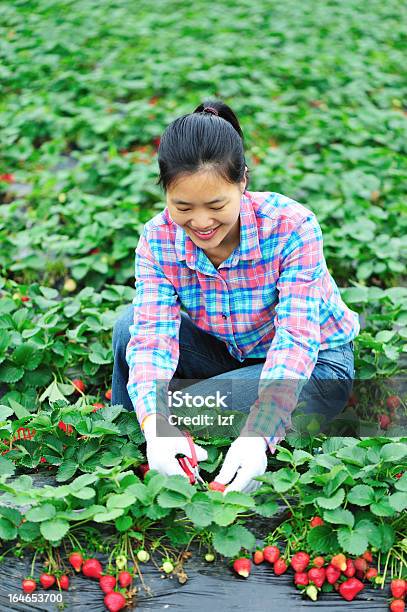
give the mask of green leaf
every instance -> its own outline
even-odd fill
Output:
[[[380,453],[383,461],[388,462],[396,462],[400,461],[407,456],[407,443],[388,443],[383,446]]]
[[[353,530],[348,527],[340,527],[337,533],[338,541],[342,550],[347,553],[354,555],[361,555],[367,549],[368,545],[368,540],[363,530],[353,529]]]
[[[16,509],[11,507],[4,506],[0,506],[0,513],[3,517],[7,519],[16,526],[20,525],[21,520],[23,517],[21,513]]]
[[[27,521],[21,524],[18,528],[18,536],[23,540],[28,542],[32,542],[40,536],[40,524]]]
[[[56,515],[56,511],[55,507],[51,504],[46,503],[36,507],[31,508],[26,512],[25,517],[28,520],[32,522],[40,522],[45,521],[51,519]]]
[[[41,523],[40,528],[41,534],[45,539],[50,541],[59,540],[63,538],[69,530],[70,524],[66,521],[61,519],[55,518],[54,519],[45,521]]]
[[[289,468],[283,468],[275,472],[271,475],[270,480],[271,484],[273,485],[276,492],[280,493],[284,493],[291,489],[295,485],[299,478],[299,474],[293,470]]]
[[[224,499],[224,504],[233,504],[245,507],[246,508],[254,508],[255,502],[252,497],[248,494],[242,492],[236,491],[225,492]]]
[[[337,457],[342,459],[345,463],[349,463],[360,467],[364,467],[366,460],[366,450],[355,445],[356,446],[345,447],[341,449],[337,452]]]
[[[219,527],[214,534],[213,539],[213,546],[218,553],[226,557],[232,557],[238,553],[242,547],[251,550],[255,545],[256,540],[254,535],[246,528],[240,525],[233,525],[228,527]]]
[[[96,514],[95,515],[93,519],[95,522],[102,523],[109,522],[115,519],[124,514],[124,509],[120,508],[114,508],[109,511],[104,512]]]
[[[186,478],[180,475],[168,476],[165,484],[165,488],[174,491],[178,492],[186,497],[191,498],[195,494],[195,490],[193,486],[189,482]]]
[[[8,406],[2,405],[0,405],[0,421],[5,421],[14,413],[13,409]]]
[[[13,462],[3,456],[0,456],[0,476],[10,476],[14,475],[16,468]]]
[[[407,508],[407,492],[400,492],[402,491],[394,493],[389,497],[389,503],[392,508],[398,512],[401,512]]]
[[[148,493],[153,500],[166,483],[166,477],[159,472],[151,477],[148,481],[147,486]]]
[[[192,502],[186,505],[183,510],[188,518],[193,522],[196,527],[200,528],[207,527],[212,522],[213,518],[212,505],[208,499],[196,499],[197,496],[195,496]]]
[[[14,383],[18,381],[23,377],[24,373],[24,369],[19,367],[14,366],[9,360],[0,365],[0,381],[5,383],[10,384]]]
[[[308,544],[314,553],[320,553],[324,554],[336,551],[338,544],[337,537],[335,532],[330,525],[323,525],[312,528],[308,533],[307,538]]]
[[[379,501],[380,502],[370,504],[370,511],[377,516],[386,517],[390,517],[395,514],[395,510],[390,506],[388,499],[384,498]]]
[[[77,491],[75,490],[71,491],[71,495],[75,497],[76,498],[84,500],[88,500],[94,497],[96,493],[95,490],[89,487],[85,487]]]
[[[255,512],[261,516],[263,516],[269,518],[273,516],[279,511],[280,507],[275,501],[269,501],[262,503],[256,504],[255,508]]]
[[[357,485],[350,489],[347,496],[348,502],[360,506],[365,506],[371,504],[375,499],[375,494],[373,488],[369,486],[365,485]]]
[[[78,468],[78,464],[75,461],[67,459],[59,467],[56,476],[56,482],[63,482],[69,480],[74,475]]]
[[[352,528],[354,524],[354,517],[352,513],[348,510],[341,508],[337,508],[333,510],[325,510],[323,515],[324,520],[330,523],[334,524],[338,524],[345,525]]]
[[[395,488],[401,491],[407,491],[407,472],[404,472],[404,473],[400,478],[396,480],[395,484]]]
[[[109,510],[115,508],[126,508],[136,503],[137,499],[136,495],[132,495],[126,492],[122,494],[114,494],[109,497],[107,501],[106,505]]]
[[[40,363],[42,359],[42,354],[34,344],[27,342],[22,344],[15,349],[12,356],[13,361],[16,366],[22,367],[26,369],[33,370],[37,368]]]
[[[130,516],[126,515],[124,516],[118,517],[115,522],[115,526],[118,531],[120,532],[124,532],[128,530],[129,530],[133,523],[133,522]]]
[[[135,495],[135,496],[143,505],[147,505],[151,502],[151,498],[148,492],[147,486],[140,482],[137,482],[127,487],[126,493]]]
[[[317,497],[315,501],[321,508],[328,509],[334,509],[340,506],[344,500],[345,496],[345,492],[343,488],[341,488],[336,491],[334,495],[330,497]]]
[[[17,537],[17,530],[16,526],[11,523],[10,521],[5,518],[0,518],[0,539],[7,540],[11,540]]]
[[[167,508],[184,507],[190,500],[182,494],[176,491],[168,490],[162,490],[157,497],[157,501],[161,507]]]
[[[302,465],[307,462],[313,458],[313,455],[305,451],[301,450],[295,449],[293,453],[294,464],[297,466]]]
[[[223,526],[229,525],[235,521],[238,515],[239,511],[238,507],[234,506],[228,506],[221,504],[216,504],[213,508],[213,519],[216,524]]]

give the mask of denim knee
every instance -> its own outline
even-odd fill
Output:
[[[116,351],[123,352],[125,353],[128,344],[130,340],[130,334],[129,327],[133,324],[134,314],[134,307],[132,303],[125,309],[121,315],[116,321],[114,325],[113,331],[112,342],[113,353],[116,354]]]

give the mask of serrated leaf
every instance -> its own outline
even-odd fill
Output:
[[[124,514],[125,510],[121,508],[113,508],[112,510],[96,514],[93,519],[96,522],[100,523],[109,522],[115,519]]]
[[[14,366],[10,361],[6,361],[0,365],[0,381],[5,383],[10,384],[20,381],[24,374],[24,369],[19,367]]]
[[[375,494],[373,488],[369,486],[360,484],[362,485],[357,485],[351,488],[348,493],[347,498],[349,502],[355,505],[361,506],[365,506],[371,504],[375,499]]]
[[[279,511],[280,507],[275,501],[270,501],[262,503],[256,504],[255,509],[254,507],[255,512],[261,516],[263,516],[269,518],[273,516]]]
[[[188,502],[189,504],[189,499],[182,494],[176,491],[168,490],[162,490],[157,497],[157,501],[159,505],[165,508],[169,508],[184,507]]]
[[[40,522],[51,519],[56,516],[56,511],[55,507],[51,504],[46,503],[36,507],[34,507],[28,510],[25,515],[26,519],[32,522]]]
[[[388,500],[391,507],[398,512],[401,512],[407,508],[407,492],[404,492],[400,491],[390,495],[389,500]]]
[[[323,516],[324,520],[332,524],[345,525],[352,528],[354,524],[354,518],[353,514],[349,510],[341,508],[337,508],[333,510],[324,510]]]
[[[32,542],[40,536],[40,524],[27,521],[21,524],[18,528],[18,536],[23,540],[27,542]]]
[[[379,501],[370,505],[370,511],[377,516],[384,517],[390,517],[394,515],[395,511],[389,504],[388,498],[384,498]]]
[[[5,518],[0,518],[0,539],[7,540],[11,540],[17,537],[17,530],[16,526],[11,523],[10,521]]]
[[[232,557],[238,553],[242,547],[251,550],[255,545],[256,540],[254,535],[246,528],[240,525],[233,525],[228,527],[219,527],[213,537],[213,545],[216,551],[226,557]]]
[[[368,540],[363,530],[353,529],[346,527],[340,527],[337,532],[338,541],[341,548],[344,552],[357,556],[363,554],[368,546]]]
[[[226,506],[222,504],[216,504],[213,508],[213,520],[217,525],[224,526],[232,524],[236,519],[238,515],[239,511],[236,506]]]
[[[338,546],[338,542],[336,532],[328,525],[323,525],[312,528],[308,533],[307,542],[314,553],[319,553],[324,554],[336,551]]]
[[[184,506],[183,510],[188,518],[193,522],[196,527],[201,528],[206,527],[212,523],[213,517],[212,507],[211,503],[207,500],[202,499],[198,500],[194,500],[194,501]]]
[[[343,488],[341,488],[336,491],[334,495],[330,497],[317,497],[315,501],[316,501],[321,508],[328,509],[334,509],[340,506],[344,500],[345,496],[345,492]]]
[[[3,456],[0,456],[0,476],[10,476],[14,475],[16,468],[16,467],[12,461]]]
[[[65,460],[59,467],[56,476],[56,482],[63,482],[69,480],[74,475],[78,468],[76,461],[70,460]]]
[[[126,492],[121,494],[114,494],[109,497],[106,504],[107,508],[110,510],[114,508],[126,508],[136,503],[137,499],[136,495]]]
[[[382,460],[388,462],[395,462],[400,461],[407,456],[407,443],[388,443],[383,446],[380,452]]]
[[[295,485],[299,478],[299,474],[293,470],[289,468],[282,468],[276,472],[272,473],[270,479],[271,484],[273,485],[276,492],[280,493],[284,493],[291,489]]]
[[[128,530],[132,526],[133,522],[130,516],[126,515],[124,516],[118,517],[115,521],[115,526],[118,531],[122,533]]]
[[[63,538],[69,530],[69,522],[58,518],[53,519],[42,522],[40,526],[40,530],[42,535],[46,540],[53,541],[57,541]]]

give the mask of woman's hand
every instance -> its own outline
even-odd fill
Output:
[[[191,450],[187,439],[180,430],[173,426],[165,419],[158,423],[158,419],[163,418],[154,414],[148,417],[144,423],[144,433],[147,444],[147,459],[150,469],[155,469],[163,475],[180,475],[188,478],[187,474],[182,469],[176,457],[177,454],[182,454],[191,458]],[[198,462],[206,460],[208,456],[207,450],[196,444],[194,444]]]
[[[253,492],[259,488],[262,483],[251,479],[262,474],[266,471],[267,465],[267,458],[266,454],[267,446],[265,439],[262,437],[252,437],[238,437],[231,445],[227,453],[221,470],[215,480],[223,484],[229,483],[234,477],[237,474],[233,482],[225,488],[225,492],[234,491],[241,491],[247,493]]]

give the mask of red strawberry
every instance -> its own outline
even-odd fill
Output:
[[[362,581],[365,579],[365,572],[362,570],[356,570],[355,575],[356,578]]]
[[[98,560],[94,558],[90,558],[85,561],[82,566],[82,572],[85,576],[99,580],[102,574],[103,569],[101,564]]]
[[[52,575],[47,573],[42,573],[39,578],[39,580],[44,589],[47,589],[51,587],[55,582],[55,576]]]
[[[277,576],[281,575],[286,572],[288,568],[287,564],[283,558],[279,558],[275,561],[274,566],[274,572]]]
[[[83,393],[85,389],[85,385],[83,381],[80,379],[74,379],[73,378],[72,383],[76,390],[81,392]]]
[[[58,428],[59,428],[68,434],[72,433],[73,429],[72,425],[68,424],[69,425],[65,424],[61,419],[58,424]]]
[[[292,559],[291,560],[291,565],[295,572],[303,572],[308,566],[310,560],[310,556],[306,553],[301,551],[293,555]]]
[[[315,584],[318,588],[321,588],[324,583],[326,579],[326,572],[324,568],[311,568],[308,572],[308,576],[309,580]]]
[[[266,546],[263,550],[264,559],[268,562],[272,564],[276,562],[279,558],[280,556],[280,552],[277,546]]]
[[[143,479],[150,468],[148,463],[144,464],[140,464],[138,467],[140,473]]]
[[[373,559],[372,553],[370,551],[366,550],[363,554],[362,556],[368,563],[372,563]]]
[[[348,578],[350,578],[354,576],[356,572],[356,569],[353,560],[347,558],[346,563],[347,566],[343,573]]]
[[[341,574],[341,571],[337,568],[335,567],[331,564],[330,563],[326,569],[326,578],[328,583],[330,584],[334,584],[339,578]]]
[[[347,566],[346,559],[345,555],[341,553],[336,555],[331,559],[331,565],[342,571],[345,571]]]
[[[365,579],[369,580],[373,580],[378,574],[378,570],[375,568],[370,568],[366,571],[365,575]]]
[[[13,183],[14,181],[14,175],[11,173],[5,173],[0,175],[0,181],[6,182],[9,183]]]
[[[364,584],[359,580],[355,578],[350,578],[341,584],[339,588],[339,592],[344,599],[348,601],[352,601],[356,597],[358,593],[364,589]]]
[[[403,598],[406,593],[407,586],[407,582],[405,580],[401,579],[393,579],[390,586],[393,597],[398,598]]]
[[[354,566],[356,570],[357,571],[366,572],[367,568],[368,570],[368,565],[366,560],[362,557],[360,557],[354,560]]]
[[[100,587],[102,591],[106,594],[114,590],[114,588],[116,585],[116,578],[112,575],[105,575],[100,577],[99,582]]]
[[[310,521],[310,525],[312,528],[323,525],[324,523],[323,519],[318,516],[314,516]]]
[[[401,402],[400,398],[398,396],[394,395],[387,397],[386,404],[387,408],[393,411],[397,409],[400,406]]]
[[[105,392],[105,398],[110,401],[112,396],[112,390],[111,388],[109,389]]]
[[[254,563],[257,565],[263,562],[264,560],[264,554],[262,550],[257,550],[254,552],[253,559]]]
[[[381,414],[380,416],[379,414],[379,424],[381,428],[382,429],[386,430],[389,426],[391,424],[391,420],[389,416],[385,414]]]
[[[324,566],[325,562],[325,561],[324,557],[320,556],[318,556],[313,559],[313,566],[319,568]]]
[[[21,299],[22,302],[27,302],[31,299],[27,296],[22,296]]]
[[[36,590],[37,584],[35,580],[33,579],[24,579],[22,582],[22,588],[25,593],[31,593]]]
[[[222,483],[215,481],[211,481],[208,486],[210,490],[225,492],[226,485]]]
[[[91,404],[94,406],[94,410],[92,410],[92,412],[96,412],[98,410],[102,408],[104,408],[104,404],[96,402],[97,403]]]
[[[395,478],[399,479],[403,476],[404,472],[400,472],[396,474],[395,473]]]
[[[57,578],[57,582],[58,586],[64,590],[68,590],[69,588],[69,579],[67,575],[61,575],[60,578]]]
[[[45,457],[41,457],[40,460],[41,463],[46,463],[47,461]]]
[[[393,612],[404,612],[405,610],[405,602],[401,599],[394,599],[390,604],[390,611]]]
[[[80,572],[82,565],[84,561],[82,554],[78,552],[73,552],[69,557],[69,561],[72,566],[73,566],[76,572]]]
[[[247,578],[250,573],[251,569],[251,563],[250,559],[243,557],[242,558],[236,559],[233,564],[233,569],[241,576]]]
[[[309,580],[308,576],[306,572],[296,572],[294,576],[294,581],[295,585],[300,586],[306,586],[309,584]]]
[[[126,571],[121,571],[118,576],[118,580],[121,587],[125,588],[129,586],[132,582],[132,577],[130,573]]]
[[[113,591],[105,594],[104,601],[105,605],[110,612],[117,612],[122,609],[126,606],[126,599],[122,594],[118,592]]]

